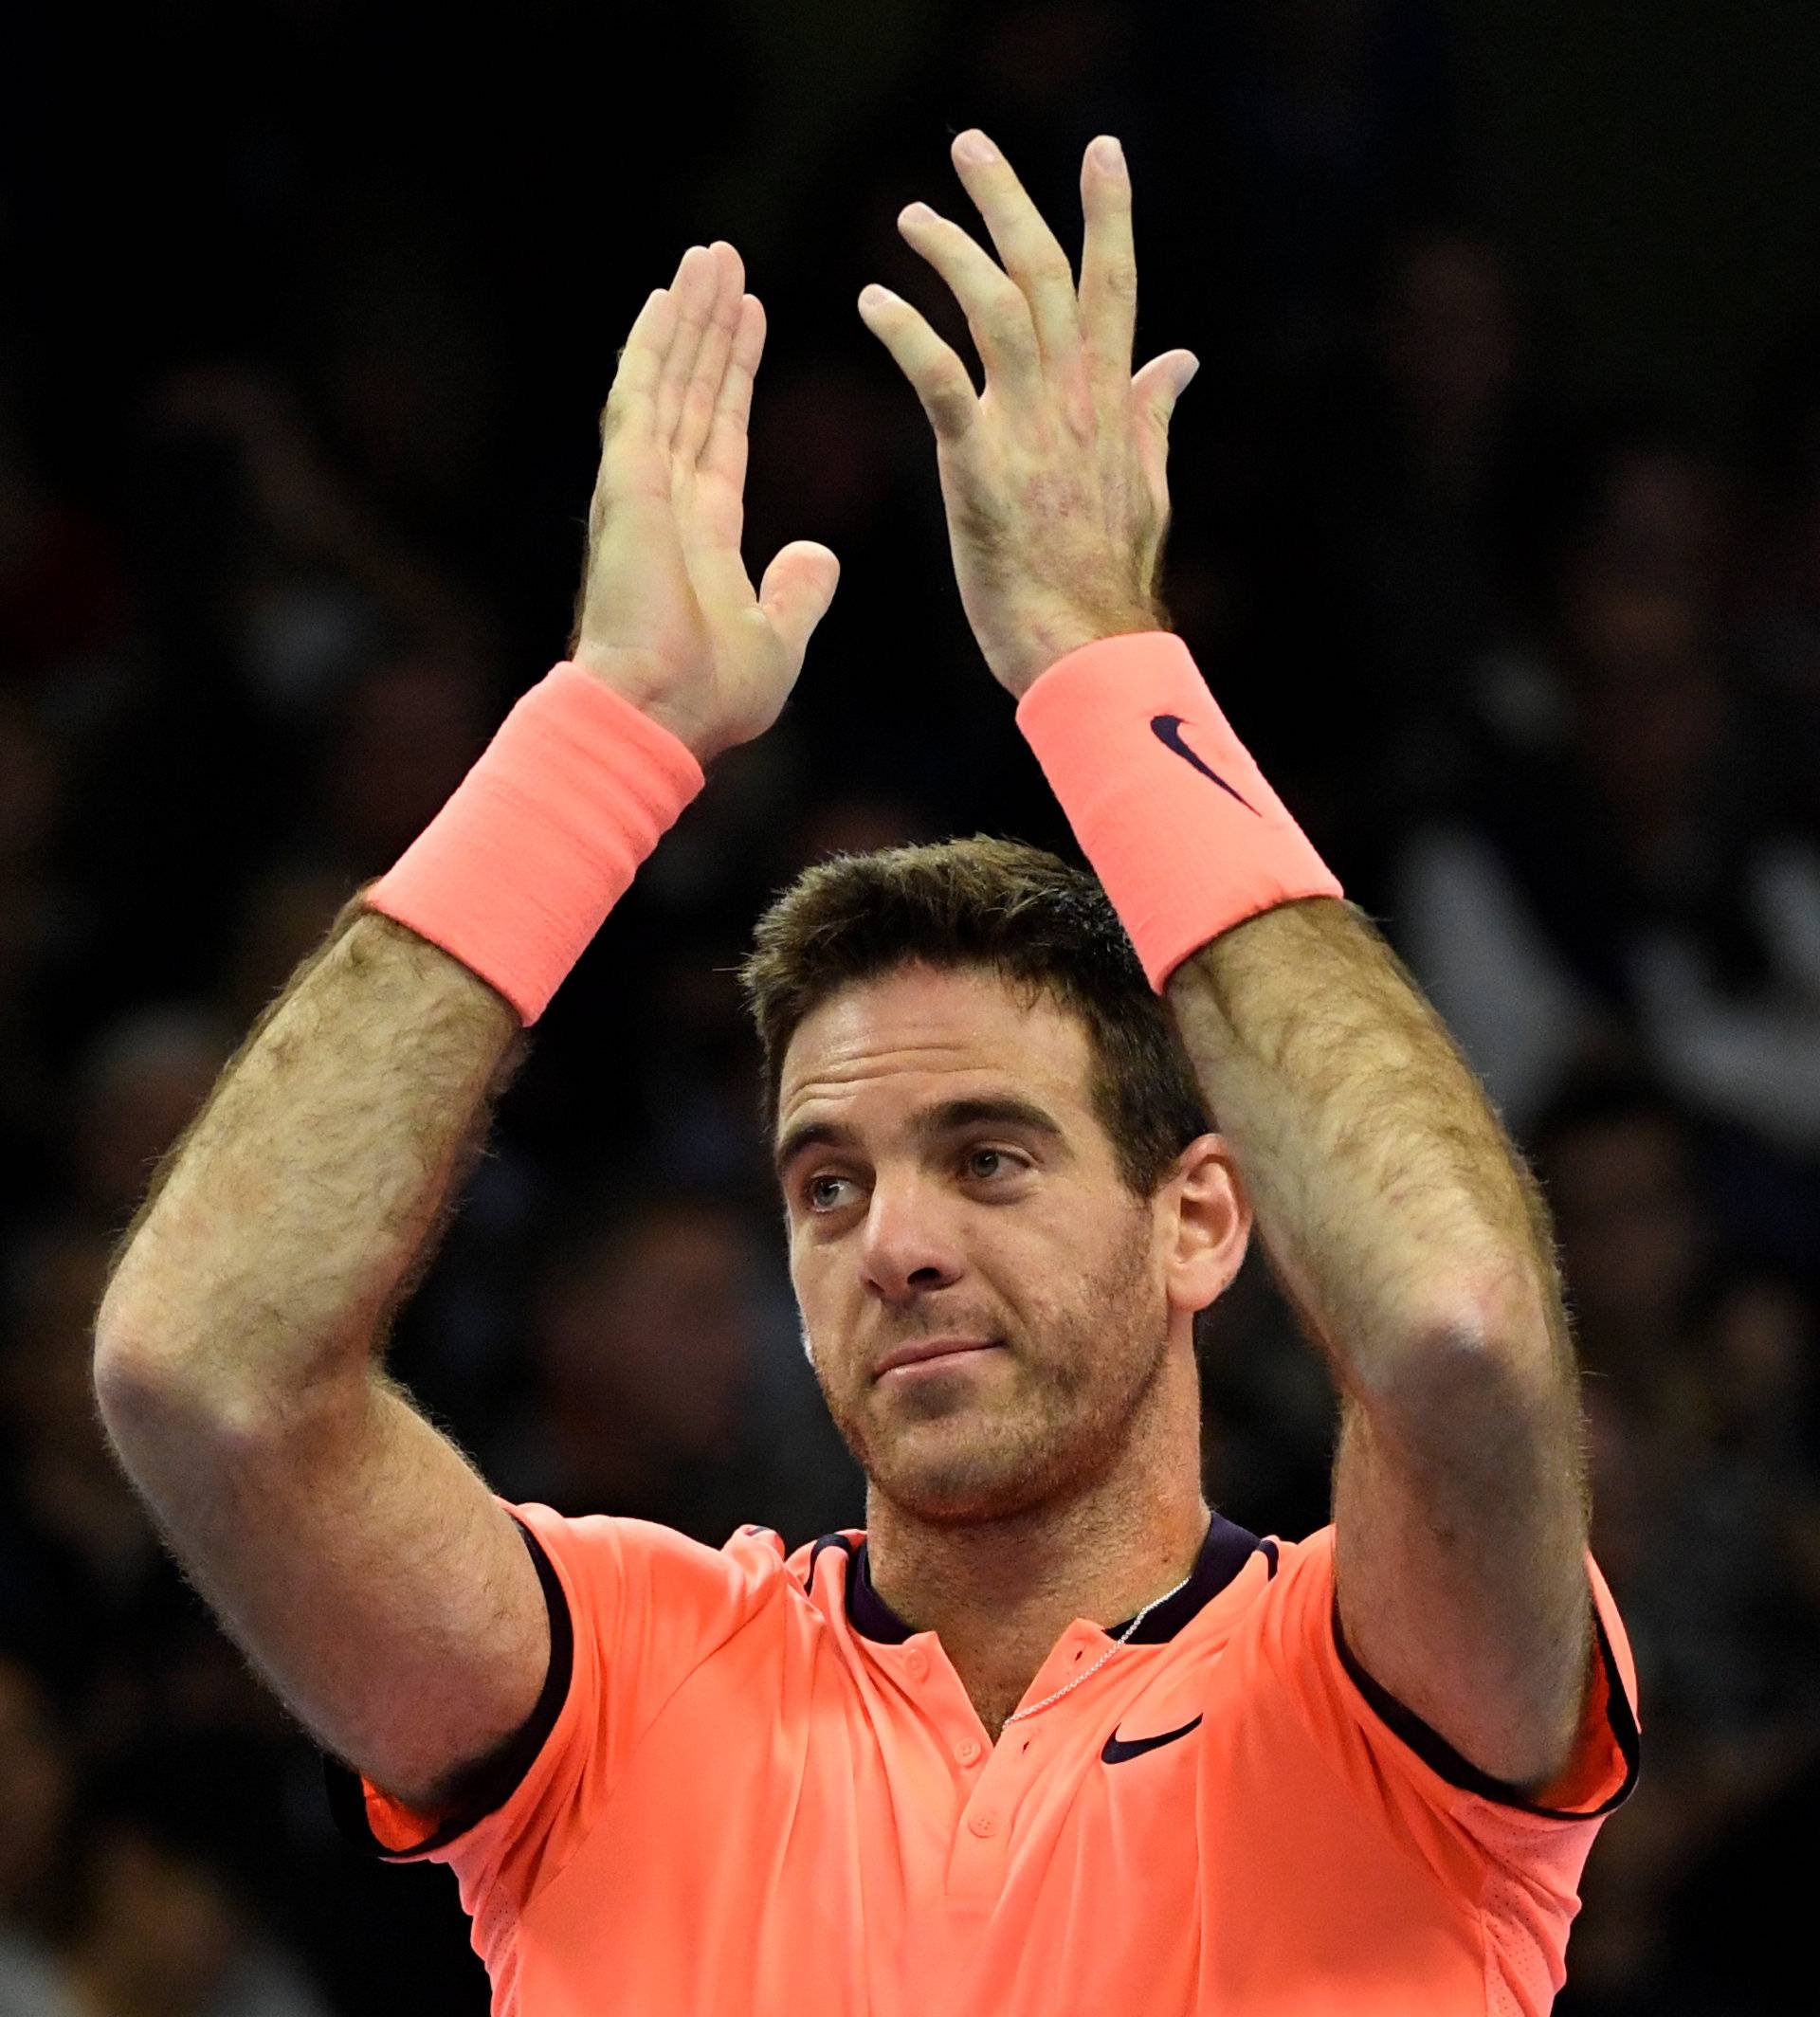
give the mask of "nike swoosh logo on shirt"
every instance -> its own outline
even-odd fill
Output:
[[[1107,1740],[1101,1752],[1102,1761],[1108,1764],[1124,1762],[1187,1735],[1201,1724],[1204,1717],[1197,1715],[1193,1719],[1178,1728],[1156,1735],[1132,1740],[1121,1739],[1115,1732]]]
[[[1184,718],[1164,714],[1153,718],[1150,724],[1153,732],[1165,746],[1257,816],[1262,816],[1247,799],[1215,772],[1181,738]]]

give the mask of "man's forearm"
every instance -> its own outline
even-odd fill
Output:
[[[1277,906],[1222,934],[1176,970],[1166,991],[1218,1128],[1228,1139],[1257,1212],[1258,1228],[1287,1293],[1331,1358],[1341,1383],[1363,1398],[1393,1391],[1412,1348],[1465,1334],[1527,1358],[1548,1385],[1571,1378],[1571,1355],[1544,1206],[1477,1081],[1433,1010],[1376,931],[1349,904],[1326,898]]]
[[[455,959],[355,898],[325,942],[257,1024],[195,1118],[163,1161],[118,1250],[96,1328],[100,1357],[227,1401],[284,1400],[321,1379],[365,1367],[391,1315],[429,1262],[452,1194],[478,1154],[493,1101],[527,1050],[513,1008]]]

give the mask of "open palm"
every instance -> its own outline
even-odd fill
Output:
[[[602,452],[590,515],[588,557],[571,656],[678,735],[702,759],[760,734],[776,719],[800,672],[808,639],[831,600],[840,569],[832,552],[811,541],[795,541],[779,551],[755,591],[740,554],[750,406],[766,328],[762,305],[744,287],[743,262],[730,244],[686,251],[671,285],[650,294],[630,330],[602,417]]]

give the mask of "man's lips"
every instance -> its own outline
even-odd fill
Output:
[[[938,1338],[919,1340],[898,1347],[884,1356],[875,1367],[873,1376],[875,1380],[895,1369],[956,1354],[975,1353],[995,1348],[999,1341],[992,1339],[964,1338]]]

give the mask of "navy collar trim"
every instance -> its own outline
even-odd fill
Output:
[[[1169,1642],[1238,1575],[1254,1552],[1265,1550],[1270,1573],[1275,1574],[1274,1550],[1253,1535],[1215,1513],[1192,1572],[1182,1589],[1152,1609],[1126,1644],[1159,1644]],[[825,1547],[839,1546],[846,1555],[846,1604],[849,1623],[860,1635],[878,1644],[901,1644],[915,1632],[881,1597],[871,1580],[868,1547],[863,1538],[857,1545],[846,1535],[832,1535],[816,1541],[807,1577],[812,1583],[815,1558]],[[1130,1620],[1106,1628],[1110,1637],[1120,1636]]]

